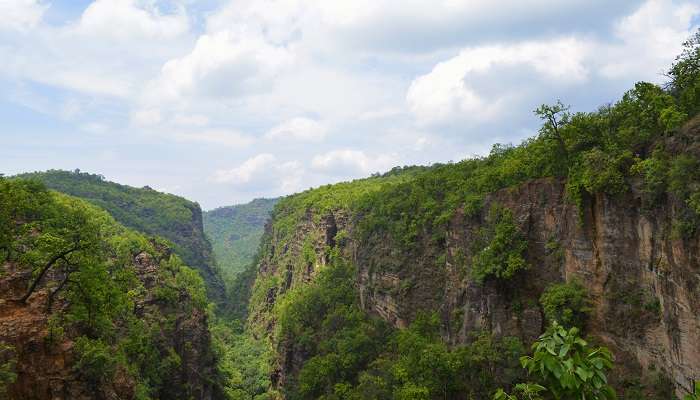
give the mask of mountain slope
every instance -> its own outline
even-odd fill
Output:
[[[203,217],[204,232],[211,241],[214,254],[225,281],[230,282],[252,262],[258,249],[259,243],[263,233],[265,224],[269,218],[273,208],[279,199],[255,199],[249,203],[219,208],[204,212]]]
[[[205,281],[209,298],[218,303],[223,302],[225,297],[224,286],[216,268],[210,244],[203,231],[201,208],[198,204],[174,195],[158,192],[148,187],[136,188],[107,181],[101,176],[77,171],[73,172],[56,170],[18,175],[19,178],[38,180],[51,189],[87,200],[109,212],[117,221],[126,226],[148,235],[158,235],[172,242],[173,249],[186,263],[199,271]]]
[[[253,336],[270,340],[275,351],[273,383],[287,398],[490,398],[498,386],[510,386],[525,378],[517,372],[517,357],[554,321],[577,327],[612,350],[618,360],[610,381],[627,398],[665,399],[673,391],[680,395],[691,390],[690,382],[700,378],[700,293],[700,117],[690,118],[700,101],[698,96],[691,102],[671,85],[669,90],[647,83],[639,83],[615,104],[591,113],[570,113],[560,103],[537,110],[544,122],[539,134],[517,146],[496,145],[489,156],[397,175],[382,176],[324,187],[284,198],[277,204],[263,241],[249,305],[248,328]]]
[[[0,336],[0,397],[6,394],[13,399],[58,399],[131,398],[211,399],[216,390],[215,358],[211,348],[207,317],[207,303],[203,281],[195,271],[185,266],[160,239],[146,237],[117,223],[108,213],[83,200],[48,190],[35,181],[0,178]]]

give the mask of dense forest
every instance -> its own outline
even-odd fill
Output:
[[[214,368],[214,355],[207,344],[206,317],[207,300],[203,280],[196,271],[187,267],[163,240],[144,236],[121,225],[105,211],[80,199],[47,190],[43,184],[34,180],[0,178],[0,235],[2,272],[0,276],[3,290],[2,319],[3,358],[0,391],[9,394],[9,398],[21,398],[23,389],[29,387],[37,398],[50,397],[49,381],[33,381],[48,372],[61,382],[70,398],[81,398],[88,396],[146,399],[155,398],[197,397],[212,391],[210,383],[194,377],[188,368],[200,368],[203,375]],[[61,370],[56,362],[67,349],[71,351],[73,361],[69,369]],[[192,332],[182,331],[188,322],[196,326]],[[191,338],[199,332],[206,334],[199,338]],[[189,338],[191,344],[182,343]]]
[[[204,212],[203,217],[204,232],[212,243],[213,251],[224,280],[229,287],[232,283],[236,276],[245,270],[254,260],[260,240],[264,231],[264,227],[278,199],[255,199],[249,203],[219,208]]]
[[[537,135],[517,145],[494,145],[490,155],[426,167],[399,167],[367,178],[325,186],[275,200],[260,200],[203,214],[197,204],[172,195],[107,182],[97,175],[59,170],[0,179],[0,392],[15,398],[44,398],[59,392],[66,398],[188,399],[385,399],[408,400],[457,399],[532,400],[569,399],[700,399],[700,292],[700,31],[671,66],[667,85],[639,82],[615,102],[589,112],[574,112],[561,101],[535,109],[543,124]],[[217,262],[226,273],[226,295],[220,280]]]
[[[201,210],[198,204],[175,195],[159,192],[148,187],[136,188],[107,181],[102,176],[79,171],[52,170],[44,172],[37,172],[18,175],[17,178],[38,180],[51,189],[87,200],[109,212],[117,221],[126,226],[148,235],[156,235],[169,241],[172,248],[187,264],[200,271],[205,281],[210,297],[221,303],[225,295],[223,283],[212,253],[212,246],[203,231]]]

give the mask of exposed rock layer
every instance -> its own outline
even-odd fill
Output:
[[[672,232],[673,220],[679,216],[679,204],[670,196],[652,211],[644,211],[641,205],[641,193],[637,189],[615,198],[601,194],[586,200],[581,212],[565,198],[565,182],[543,179],[493,193],[485,200],[484,211],[493,203],[510,209],[528,240],[527,259],[531,268],[506,285],[491,282],[481,285],[470,279],[470,261],[473,255],[474,236],[485,220],[486,210],[480,216],[468,218],[458,211],[450,222],[445,241],[420,240],[416,248],[404,254],[387,236],[375,236],[363,241],[345,240],[339,244],[346,258],[351,259],[358,269],[357,286],[362,307],[400,328],[408,325],[420,310],[437,311],[442,318],[444,339],[451,344],[466,343],[473,331],[486,330],[498,335],[520,336],[526,342],[532,342],[546,327],[538,301],[543,290],[552,283],[577,280],[588,289],[593,305],[586,331],[614,351],[619,367],[613,381],[643,371],[659,371],[671,377],[679,393],[690,388],[691,382],[700,377],[700,237],[676,239]],[[270,332],[274,325],[271,310],[277,297],[290,288],[308,282],[326,261],[325,249],[335,244],[336,232],[347,231],[352,238],[360,216],[349,216],[346,209],[318,216],[307,213],[287,242],[270,224],[257,279],[263,280],[278,276],[279,285],[269,288],[263,305],[253,305],[250,323]],[[278,343],[279,359],[275,378],[278,385],[283,385],[289,375],[297,372],[305,357]],[[300,268],[294,261],[299,259],[310,237],[316,258]]]
[[[16,360],[17,381],[9,387],[8,398],[16,400],[67,399],[130,399],[134,397],[136,383],[127,371],[118,369],[110,382],[104,382],[96,386],[87,382],[74,367],[76,360],[74,339],[80,332],[68,331],[58,340],[50,336],[49,321],[51,317],[57,315],[69,305],[59,296],[50,309],[47,308],[49,291],[63,277],[56,273],[50,273],[44,278],[42,286],[24,303],[13,301],[24,293],[32,272],[12,264],[3,264],[0,271],[0,342],[13,346],[14,350],[9,355]],[[214,362],[210,349],[210,338],[206,313],[202,309],[189,307],[190,300],[185,293],[175,307],[159,303],[155,298],[154,289],[158,283],[158,264],[148,253],[140,253],[133,259],[136,273],[146,289],[145,294],[135,300],[135,308],[140,317],[146,319],[160,319],[173,318],[175,327],[170,331],[163,331],[163,341],[177,353],[181,360],[181,367],[168,375],[171,385],[166,385],[165,392],[170,388],[188,387],[191,395],[198,399],[211,399],[215,390],[209,377],[213,376]],[[160,398],[181,398],[186,393],[159,393]]]

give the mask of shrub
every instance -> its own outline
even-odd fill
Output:
[[[543,380],[543,385],[556,399],[579,400],[607,400],[616,398],[614,390],[607,383],[606,373],[612,368],[612,355],[607,348],[601,347],[592,349],[587,342],[579,337],[579,330],[575,328],[566,329],[555,322],[550,329],[535,342],[532,347],[534,352],[532,356],[521,357],[521,363],[531,375],[535,375]]]
[[[77,361],[74,368],[90,382],[96,384],[110,379],[114,374],[117,365],[117,361],[113,354],[113,352],[109,345],[98,339],[92,339],[82,336],[75,341],[75,350]]]
[[[528,265],[524,257],[527,247],[527,241],[514,220],[512,212],[508,209],[495,206],[491,209],[484,228],[479,231],[480,238],[478,250],[472,261],[472,276],[477,282],[481,283],[490,278],[502,280],[507,280],[513,277],[518,271],[527,269]]]
[[[575,327],[582,328],[585,324],[588,312],[590,311],[586,290],[582,285],[576,282],[549,285],[540,298],[540,304],[541,304],[547,321],[551,323],[556,322],[565,327]]]

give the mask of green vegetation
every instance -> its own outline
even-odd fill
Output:
[[[276,341],[310,357],[299,367],[298,374],[286,388],[289,399],[437,399],[461,397],[480,398],[490,395],[499,386],[510,383],[522,377],[517,360],[523,352],[523,345],[515,337],[497,340],[485,334],[475,336],[471,345],[450,348],[444,343],[439,333],[440,325],[436,315],[420,315],[407,330],[391,330],[383,321],[369,316],[360,309],[354,285],[354,268],[332,251],[332,263],[323,269],[311,284],[293,289],[279,301],[275,310],[277,321]]]
[[[263,340],[256,340],[244,332],[241,324],[219,320],[212,326],[213,345],[219,361],[218,366],[218,372],[223,377],[224,387],[224,394],[228,400],[266,400],[274,398],[270,390],[270,381],[272,357],[270,346]]]
[[[51,170],[44,172],[38,172],[19,175],[18,178],[40,181],[50,189],[84,199],[105,210],[119,223],[147,235],[156,235],[168,240],[173,251],[183,259],[185,263],[199,270],[205,280],[210,297],[219,302],[224,297],[222,281],[215,268],[210,244],[204,235],[200,219],[201,211],[198,204],[177,196],[156,191],[148,187],[136,188],[107,181],[102,176],[76,171]]]
[[[205,212],[203,218],[204,232],[211,241],[214,254],[226,285],[229,296],[234,295],[231,289],[237,275],[243,272],[254,260],[264,229],[264,225],[271,215],[272,209],[279,199],[257,199],[246,204],[224,207]]]
[[[587,342],[579,337],[578,328],[566,329],[554,322],[550,329],[532,345],[533,355],[521,357],[521,363],[531,376],[541,381],[541,384],[531,383],[515,385],[515,395],[510,395],[499,389],[494,396],[494,400],[543,399],[543,393],[549,393],[556,400],[608,400],[616,398],[615,391],[608,385],[606,374],[613,366],[613,358],[608,349],[603,347],[591,348]]]
[[[668,87],[669,92],[677,99],[683,111],[688,115],[694,115],[700,112],[700,30],[688,40],[684,44],[684,49],[678,57],[669,72],[671,81]]]
[[[13,347],[2,342],[0,342],[0,396],[4,396],[7,390],[7,386],[15,382],[17,375],[15,371],[16,360]]]
[[[516,224],[511,211],[497,206],[493,206],[487,218],[486,225],[480,229],[475,255],[472,261],[472,276],[477,282],[482,283],[487,279],[507,280],[513,277],[517,272],[529,268],[523,254],[527,251],[528,242]]]
[[[469,346],[450,348],[440,339],[442,326],[431,316],[421,316],[407,329],[395,331],[359,310],[355,273],[348,260],[340,259],[338,246],[385,253],[368,263],[371,273],[382,272],[398,276],[399,284],[376,288],[380,291],[404,293],[416,284],[416,277],[440,272],[449,261],[477,283],[506,283],[530,268],[527,235],[519,229],[518,209],[497,203],[525,182],[539,180],[564,184],[567,201],[577,207],[582,224],[600,196],[629,199],[630,193],[640,193],[645,213],[666,205],[676,218],[674,239],[693,237],[700,225],[700,160],[690,144],[696,139],[688,123],[700,109],[700,36],[695,35],[674,65],[667,87],[640,81],[618,101],[591,112],[573,112],[561,102],[541,106],[534,112],[543,122],[538,134],[517,145],[495,145],[488,156],[432,166],[399,168],[370,178],[321,187],[281,199],[273,211],[271,235],[263,239],[261,250],[268,264],[255,283],[241,286],[251,289],[249,327],[264,336],[265,328],[277,327],[270,341],[286,351],[277,361],[288,374],[283,388],[290,399],[380,399],[489,398],[500,385],[514,393],[500,392],[500,398],[609,398],[611,392],[605,377],[611,365],[611,355],[605,348],[593,349],[579,337],[579,328],[585,326],[589,306],[586,291],[577,283],[552,285],[539,298],[546,318],[555,325],[535,344],[533,356],[522,361],[537,382],[517,385],[519,372],[510,363],[518,352],[515,340],[498,341],[486,335],[477,335]],[[446,253],[449,226],[465,222],[478,227],[469,238],[473,247],[451,254]],[[352,221],[331,240],[322,241],[309,225],[326,228],[331,217],[338,221]],[[645,293],[640,303],[646,319],[659,312],[660,304]],[[560,244],[550,241],[545,246],[545,256],[563,257]]]
[[[106,212],[82,200],[48,190],[36,180],[0,179],[0,249],[0,262],[16,264],[31,274],[25,293],[13,301],[25,304],[39,290],[47,290],[47,310],[60,298],[66,306],[53,313],[48,325],[47,346],[56,345],[70,332],[77,358],[74,368],[88,382],[96,385],[112,381],[115,371],[123,370],[137,382],[143,396],[186,398],[191,391],[180,379],[181,366],[169,334],[174,328],[174,310],[183,306],[188,313],[195,308],[203,312],[207,304],[203,281],[196,272],[188,268],[157,239],[150,239],[119,224]],[[144,305],[145,288],[138,278],[134,260],[136,256],[146,254],[158,265],[154,291],[170,290],[175,296],[164,296],[149,305]],[[3,382],[12,377],[8,364],[2,364]],[[137,303],[141,303],[141,311],[137,312]]]
[[[609,350],[603,347],[591,348],[587,342],[579,337],[577,328],[566,329],[555,322],[552,326],[532,347],[534,352],[533,356],[526,356],[521,359],[522,366],[527,369],[530,374],[537,374],[543,381],[544,386],[551,392],[556,399],[615,399],[615,392],[607,383],[606,372],[613,368],[613,359]]]
[[[700,400],[700,381],[695,381],[693,389],[693,393],[692,393],[685,395],[683,400]]]
[[[569,283],[553,284],[547,288],[540,298],[540,303],[544,311],[546,320],[550,323],[556,322],[567,328],[574,327],[581,329],[584,327],[590,309],[588,300],[586,290],[582,285],[576,282]]]
[[[568,197],[580,207],[595,193],[605,193],[616,196],[629,190],[631,177],[643,172],[646,187],[658,196],[664,189],[665,174],[662,158],[689,157],[689,155],[662,154],[664,140],[676,134],[689,115],[674,91],[668,91],[649,83],[639,83],[615,104],[600,108],[597,112],[571,114],[561,102],[551,106],[544,105],[535,111],[544,121],[539,134],[518,146],[496,145],[488,157],[465,160],[454,164],[440,165],[418,172],[413,177],[370,193],[356,203],[364,215],[363,226],[367,236],[387,231],[397,243],[407,248],[415,247],[423,237],[439,244],[447,224],[457,209],[463,208],[467,217],[478,213],[485,195],[500,189],[516,185],[527,180],[542,178],[566,178]],[[682,176],[681,181],[691,188],[689,192],[679,194],[694,214],[699,212],[693,206],[700,203],[698,188],[697,170],[685,160],[686,165],[677,167],[672,176]]]

